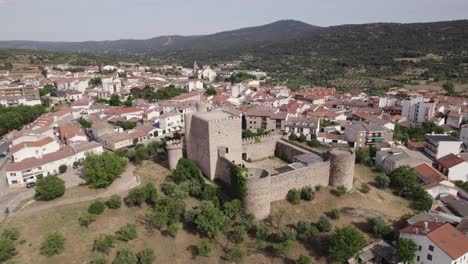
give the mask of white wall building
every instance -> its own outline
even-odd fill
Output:
[[[459,155],[461,148],[462,142],[455,138],[449,135],[427,135],[426,137],[424,151],[429,157],[435,160],[448,155],[452,153],[452,154]]]
[[[413,263],[422,264],[428,264],[432,263],[437,264],[464,264],[468,263],[468,238],[462,233],[448,223],[418,222],[405,228],[400,231],[400,239],[404,238],[412,240],[417,246],[416,256]]]

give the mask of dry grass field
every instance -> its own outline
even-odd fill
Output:
[[[43,211],[32,216],[24,217],[20,216],[11,218],[1,224],[1,228],[8,226],[17,227],[20,231],[20,237],[17,244],[18,255],[13,259],[21,263],[36,263],[59,264],[89,263],[95,254],[92,250],[94,239],[100,234],[107,234],[114,233],[119,227],[128,223],[133,223],[137,225],[139,235],[137,239],[129,242],[118,242],[116,246],[110,253],[108,259],[110,264],[119,248],[127,248],[137,252],[145,248],[151,248],[155,250],[156,256],[156,263],[224,263],[221,259],[223,247],[233,245],[223,236],[217,237],[213,242],[213,249],[209,257],[195,257],[193,253],[194,245],[198,244],[201,239],[198,234],[186,229],[180,224],[176,238],[163,235],[158,230],[146,228],[142,220],[147,210],[145,206],[133,208],[129,208],[123,205],[120,209],[113,210],[107,209],[87,228],[79,226],[78,217],[86,212],[89,202],[77,204],[68,205]],[[397,221],[402,214],[412,212],[408,207],[408,202],[399,197],[392,195],[390,191],[383,191],[372,187],[370,193],[364,194],[355,190],[341,198],[337,198],[326,188],[316,194],[316,198],[310,202],[301,201],[300,205],[292,205],[286,201],[282,201],[273,203],[271,221],[276,221],[279,215],[283,215],[280,227],[295,224],[299,219],[314,222],[323,214],[335,208],[354,208],[352,215],[344,212],[339,220],[333,220],[333,224],[337,226],[348,224],[354,225],[363,230],[363,224],[368,216],[381,215],[390,223]],[[247,252],[244,263],[285,263],[285,260],[269,256],[259,249],[264,247],[265,243],[249,237],[239,246]],[[46,234],[56,231],[62,232],[66,239],[65,251],[59,255],[48,258],[39,254],[40,245]],[[137,168],[136,173],[143,182],[153,182],[159,187],[169,172],[164,166],[151,162],[146,162]],[[314,248],[305,246],[297,241],[288,256],[289,260],[294,260],[301,254],[307,254],[314,257],[314,263],[321,263],[325,261]],[[363,183],[372,182],[374,174],[366,167],[358,165],[355,171],[355,189],[359,189]],[[189,208],[198,202],[188,198],[187,204]],[[79,195],[74,192],[68,194],[72,196]]]

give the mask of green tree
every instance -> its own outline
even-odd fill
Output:
[[[177,233],[179,228],[177,222],[173,221],[170,221],[168,225],[167,223],[167,233],[172,237],[176,237]]]
[[[209,96],[212,96],[217,95],[217,92],[215,88],[214,87],[210,87],[206,90],[205,94]]]
[[[389,235],[392,231],[391,227],[386,224],[383,218],[379,217],[372,217],[367,219],[368,223],[369,226],[373,236],[380,238],[383,238]]]
[[[272,249],[273,253],[279,257],[281,257],[286,258],[289,252],[293,246],[293,244],[291,240],[287,240],[279,243],[276,243],[272,245]]]
[[[447,82],[443,84],[443,88],[446,92],[446,95],[449,96],[456,96],[455,87],[453,83],[451,82]]]
[[[398,245],[398,255],[400,259],[403,263],[413,263],[416,256],[417,246],[411,239],[401,238],[400,239]]]
[[[339,219],[341,215],[341,214],[340,210],[335,208],[336,209],[333,209],[330,213],[330,217],[335,220]]]
[[[371,160],[370,157],[369,151],[368,151],[364,149],[357,149],[356,152],[356,161],[357,163],[366,165],[370,163]]]
[[[68,165],[60,165],[59,168],[59,173],[62,174],[66,172],[68,167],[66,166]]]
[[[234,247],[225,249],[223,258],[228,261],[231,262],[237,263],[241,263],[246,254],[245,253],[245,252],[240,249],[240,248],[236,246]]]
[[[313,225],[304,221],[299,221],[296,225],[295,227],[298,239],[304,242],[307,242],[314,238],[319,236],[319,230]]]
[[[110,100],[109,99],[109,104],[112,106],[120,106],[122,104],[120,100],[120,98],[118,94],[112,94]]]
[[[204,234],[211,238],[216,236],[216,235],[224,230],[228,222],[228,219],[220,209],[214,206],[212,202],[207,201],[203,201],[200,206],[200,212],[197,216],[195,220],[195,224],[198,230]]]
[[[306,186],[301,189],[301,199],[308,201],[310,201],[314,199],[315,197],[315,193],[314,189],[310,186]]]
[[[50,200],[63,196],[65,192],[65,185],[64,181],[56,176],[51,175],[51,176],[44,177],[37,180],[37,184],[35,188],[37,196],[44,200]]]
[[[134,188],[136,189],[132,189],[124,199],[125,204],[130,207],[137,206],[141,206],[145,200],[146,198],[146,194],[143,188]]]
[[[7,239],[1,239],[0,242],[0,262],[3,262],[11,258],[17,254],[16,248],[14,244],[13,240]]]
[[[242,225],[236,225],[230,234],[229,239],[233,242],[238,244],[239,243],[243,242],[247,233],[247,232],[244,226]]]
[[[241,201],[237,199],[232,200],[223,204],[223,211],[226,216],[230,219],[233,219],[241,213],[243,209],[243,206]]]
[[[79,120],[79,122],[81,126],[82,127],[86,129],[88,129],[92,127],[92,122],[85,119],[81,117]]]
[[[311,264],[312,262],[312,260],[309,256],[301,254],[297,260],[296,260],[295,264]]]
[[[382,173],[380,174],[378,174],[375,179],[376,181],[377,187],[380,189],[387,189],[390,184],[390,178],[386,175]]]
[[[156,257],[154,250],[149,248],[147,248],[137,253],[138,264],[152,264],[154,261]]]
[[[65,240],[64,236],[60,233],[59,232],[55,232],[48,235],[47,235],[46,239],[42,242],[40,248],[40,252],[42,255],[49,256],[60,254],[64,251],[65,247]]]
[[[301,142],[306,142],[307,141],[307,137],[303,134],[301,133],[299,137],[298,136],[298,141]]]
[[[108,186],[118,177],[125,171],[126,165],[126,160],[122,158],[115,154],[105,152],[99,155],[89,155],[83,163],[83,167],[84,173],[83,177],[92,187],[99,188],[104,188]]]
[[[297,141],[298,140],[298,136],[293,132],[291,132],[288,138],[290,141]]]
[[[335,229],[328,239],[326,247],[327,254],[335,261],[346,262],[349,258],[354,257],[360,252],[365,245],[365,240],[358,230],[353,227],[349,226],[344,227]]]

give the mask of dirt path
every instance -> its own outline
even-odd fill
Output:
[[[45,210],[60,206],[65,205],[83,202],[109,197],[115,194],[119,194],[135,187],[139,185],[140,181],[136,175],[134,174],[135,166],[131,164],[129,164],[125,172],[117,179],[114,182],[111,186],[107,188],[107,191],[99,194],[91,195],[82,197],[72,198],[66,200],[58,201],[54,202],[52,201],[46,204],[29,209],[24,209],[22,208],[16,212],[11,214],[9,217],[22,216],[34,214],[34,213]]]

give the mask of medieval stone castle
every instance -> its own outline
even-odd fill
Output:
[[[211,180],[218,179],[230,184],[230,174],[229,167],[232,163],[242,167],[248,167],[247,184],[247,195],[244,199],[244,206],[246,213],[252,213],[257,219],[263,219],[269,216],[271,202],[285,199],[289,190],[318,185],[335,187],[344,186],[350,191],[353,185],[355,153],[351,150],[343,149],[335,149],[323,155],[316,154],[299,145],[283,139],[281,135],[273,134],[251,139],[242,139],[241,118],[225,112],[207,112],[205,106],[200,105],[197,112],[186,114],[185,119],[185,146],[187,158],[195,162],[200,168],[203,174]],[[272,173],[263,168],[255,168],[250,164],[245,163],[246,160],[260,160],[275,156],[287,161],[288,165],[279,172]],[[183,144],[179,141],[169,141],[167,145],[170,169],[174,169],[179,159],[183,157]]]

